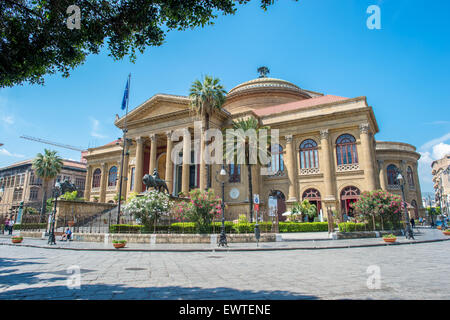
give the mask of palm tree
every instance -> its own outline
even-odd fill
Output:
[[[239,157],[239,146],[241,143],[244,147],[245,156],[245,163],[247,167],[248,179],[248,192],[249,198],[250,220],[252,223],[253,211],[253,195],[252,172],[252,168],[255,164],[250,162],[251,150],[256,151],[256,160],[261,163],[262,162],[260,156],[262,154],[269,155],[268,149],[262,147],[260,143],[251,146],[250,137],[244,133],[254,130],[256,134],[256,137],[262,138],[266,138],[267,143],[270,144],[270,136],[260,136],[260,131],[271,129],[267,126],[261,126],[258,120],[252,116],[246,119],[240,119],[232,122],[233,134],[233,146],[225,146],[225,157],[229,159],[235,159],[234,163],[237,163],[236,159]],[[229,132],[225,133],[229,135]]]
[[[203,80],[203,82],[196,80],[191,85],[189,97],[191,98],[190,107],[192,111],[193,111],[202,119],[203,123],[201,134],[204,138],[204,134],[203,130],[209,130],[210,115],[215,111],[220,111],[224,102],[225,102],[227,92],[220,83],[220,79],[206,75]],[[206,169],[208,174],[207,185],[211,184],[210,183],[209,167],[208,169],[204,168],[201,160],[201,167],[200,169],[203,174],[205,169]],[[201,155],[203,156],[203,151],[202,149]],[[204,149],[202,144],[201,148]],[[200,175],[204,177],[204,174]]]
[[[34,169],[36,176],[42,179],[43,183],[43,195],[40,222],[46,211],[47,191],[48,183],[57,176],[60,172],[62,168],[63,164],[63,160],[57,155],[57,151],[47,150],[49,149],[44,149],[44,154],[38,153],[35,158],[32,162],[32,168]]]

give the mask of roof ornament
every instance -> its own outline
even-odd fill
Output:
[[[262,66],[258,68],[257,71],[260,75],[259,78],[264,78],[268,76],[266,75],[270,73],[270,71],[267,66]]]

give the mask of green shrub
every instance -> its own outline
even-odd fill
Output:
[[[366,231],[370,229],[366,223],[358,223],[347,222],[343,223],[340,223],[338,224],[339,232],[347,232],[362,231]]]
[[[25,230],[42,229],[46,229],[47,225],[46,223],[27,223],[25,224],[14,224],[13,229],[14,230]],[[5,229],[4,228],[4,225],[1,225],[1,230]]]
[[[301,223],[291,222],[279,222],[279,232],[281,233],[294,232],[323,232],[328,231],[328,223],[326,222],[305,222]]]
[[[112,243],[121,243],[122,245],[122,243],[126,244],[128,242],[125,240],[112,240]]]
[[[114,225],[110,225],[109,230],[110,233],[141,233],[141,230],[145,227],[142,225],[134,225],[120,224],[116,224]]]

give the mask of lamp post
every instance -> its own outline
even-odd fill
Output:
[[[129,147],[132,143],[131,139],[126,138],[127,129],[123,129],[123,142],[122,148],[121,163],[120,175],[119,188],[118,201],[118,205],[117,224],[121,223],[120,222],[121,203],[122,193],[123,175],[124,161],[125,155],[129,155],[128,151]],[[122,139],[119,138],[119,140],[122,140]],[[119,144],[119,142],[116,143]]]
[[[227,241],[225,229],[225,215],[224,217],[225,203],[224,199],[225,195],[225,189],[224,187],[227,174],[223,163],[219,174],[219,178],[221,183],[222,195],[221,209],[222,211],[222,223],[220,236],[218,246],[223,246],[223,247],[227,246]]]
[[[401,188],[402,194],[402,200],[404,204],[405,208],[405,216],[406,228],[405,233],[406,239],[414,239],[413,233],[412,229],[410,225],[408,212],[407,205],[405,198],[404,187],[405,182],[404,178],[400,169],[397,169],[397,173],[398,173],[397,177],[397,181],[399,182]]]
[[[54,209],[51,214],[50,228],[49,233],[48,244],[52,245],[56,244],[55,237],[54,229],[55,225],[56,212],[57,204],[57,200],[61,190],[61,186],[60,182],[57,181],[54,186],[53,191],[53,195],[55,198],[54,205]]]

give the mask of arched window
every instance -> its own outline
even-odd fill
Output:
[[[98,168],[94,171],[93,175],[92,184],[92,188],[99,188],[100,186],[101,174],[101,170]]]
[[[414,188],[415,186],[413,174],[412,168],[409,166],[408,165],[407,173],[407,177],[408,183],[410,188]]]
[[[356,146],[356,140],[351,134],[345,134],[338,137],[336,142],[337,164],[340,165],[351,164],[358,163],[358,158]]]
[[[341,191],[341,213],[344,214],[344,213],[348,215],[348,216],[352,216],[354,215],[353,211],[352,204],[360,199],[360,190],[356,187],[352,186],[348,186]],[[342,221],[343,220],[344,216],[341,216]]]
[[[229,182],[234,182],[232,183],[240,182],[241,167],[238,163],[238,165],[233,164],[229,164]]]
[[[310,139],[308,139],[303,141],[300,145],[300,163],[301,169],[312,168],[318,168],[318,148],[317,144],[314,140]]]
[[[392,164],[387,167],[387,171],[388,185],[398,185],[399,183],[397,179],[397,167],[393,164]]]
[[[282,146],[280,145],[273,145],[271,151],[271,162],[269,163],[269,167],[272,173],[272,174],[276,174],[280,173],[284,171],[283,150]]]
[[[108,187],[115,186],[116,186],[117,182],[117,171],[118,171],[116,166],[112,166],[109,171],[108,178]]]

